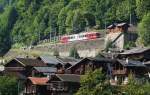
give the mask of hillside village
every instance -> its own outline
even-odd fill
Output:
[[[102,72],[106,75],[109,80],[109,83],[113,86],[123,86],[128,84],[128,82],[130,74],[131,74],[139,81],[144,78],[145,79],[141,81],[149,80],[150,78],[150,47],[134,47],[128,50],[124,49],[125,42],[126,43],[127,43],[131,41],[136,41],[134,40],[138,37],[133,33],[128,31],[128,29],[130,25],[126,23],[122,23],[115,25],[113,24],[107,27],[107,33],[105,37],[105,41],[103,45],[105,44],[105,49],[100,52],[97,56],[85,57],[78,58],[70,57],[43,55],[42,55],[35,57],[26,56],[24,57],[16,57],[8,61],[4,64],[4,68],[0,73],[1,76],[6,75],[10,76],[14,76],[16,77],[18,81],[18,85],[21,85],[22,82],[24,86],[23,90],[19,89],[21,92],[20,91],[18,95],[72,95],[78,91],[79,89],[81,85],[80,86],[80,81],[81,77],[85,75],[87,71],[93,71],[97,69],[102,69]],[[107,42],[111,41],[111,42],[107,47]],[[80,52],[78,51],[78,52],[80,56]]]

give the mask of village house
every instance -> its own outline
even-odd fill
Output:
[[[112,71],[110,83],[113,85],[120,84],[118,85],[123,84],[127,84],[128,82],[128,78],[130,74],[134,75],[135,78],[139,79],[143,77],[147,77],[146,76],[148,72],[148,69],[146,68],[146,64],[145,66],[142,62],[138,61],[136,61],[125,59],[127,60],[122,60],[118,59],[116,63],[112,64],[111,68],[112,70],[110,71]]]
[[[51,94],[49,95],[61,95],[59,94],[64,95],[73,95],[80,87],[80,75],[70,74],[55,74],[57,75],[52,75],[51,74],[50,79],[47,86],[47,90],[51,92]]]
[[[31,76],[32,76],[31,68],[32,69],[34,67],[46,67],[47,65],[41,61],[36,59],[28,58],[15,58],[11,60],[3,66],[5,67],[4,74],[7,75],[15,76],[20,79],[26,79],[26,77]]]
[[[24,95],[43,95],[41,94],[46,95],[52,95],[48,93],[50,92],[47,92],[46,87],[46,85],[49,80],[49,78],[45,77],[28,77],[25,83],[25,86]]]
[[[117,58],[122,59],[128,58],[129,59],[143,61],[143,62],[148,61],[150,60],[150,48],[148,47],[139,47],[135,48],[132,49],[128,50],[127,50],[123,52],[118,54]]]
[[[80,75],[64,74],[54,74],[47,77],[28,77],[28,78],[25,83],[25,88],[24,95],[72,95],[79,89],[80,85]]]
[[[57,73],[62,74],[66,73],[65,72],[65,68],[66,69],[73,65],[80,60],[70,57],[62,57],[48,56],[41,56],[36,59],[38,59],[42,61],[48,65],[49,67],[53,67],[57,68]]]
[[[67,73],[76,74],[83,75],[90,70],[94,71],[96,69],[102,68],[102,71],[108,73],[109,73],[108,68],[109,68],[111,63],[115,62],[115,60],[106,58],[91,58],[87,57],[89,58],[85,58],[75,64],[66,70]]]

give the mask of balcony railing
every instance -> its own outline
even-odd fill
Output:
[[[127,70],[125,69],[123,70],[114,70],[112,71],[113,75],[118,75],[118,74],[122,75],[123,74],[127,74]]]
[[[5,67],[5,70],[8,71],[21,71],[26,69],[22,67],[21,67]]]
[[[49,83],[47,86],[47,90],[54,91],[67,91],[68,89],[68,88],[64,83],[60,82],[57,82],[53,83]]]

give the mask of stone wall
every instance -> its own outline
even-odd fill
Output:
[[[108,34],[107,34],[105,38],[105,47],[106,45],[110,40],[110,42],[114,42],[113,45],[115,45],[115,47],[121,50],[123,50],[126,43],[128,43],[130,41],[136,41],[137,37],[137,34],[136,33],[126,32],[122,33],[124,32],[112,32]],[[115,42],[114,40],[116,40]]]
[[[87,41],[79,41],[63,44],[59,43],[51,45],[44,45],[46,46],[42,45],[40,47],[40,45],[33,48],[33,50],[36,50],[45,52],[48,51],[46,52],[51,52],[52,55],[54,50],[60,51],[59,52],[60,56],[69,56],[70,49],[74,47],[77,49],[80,56],[81,57],[94,57],[99,51],[104,49],[104,38],[99,38],[99,39]]]

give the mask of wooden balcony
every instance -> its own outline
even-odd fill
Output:
[[[123,70],[114,70],[112,71],[113,75],[122,75],[127,74],[127,70],[125,69]]]
[[[47,86],[47,90],[54,91],[67,91],[68,89],[67,85],[64,84],[66,83],[60,82],[56,82],[54,83],[49,83]]]
[[[22,71],[26,69],[22,67],[21,67],[5,67],[5,70],[8,71]]]

